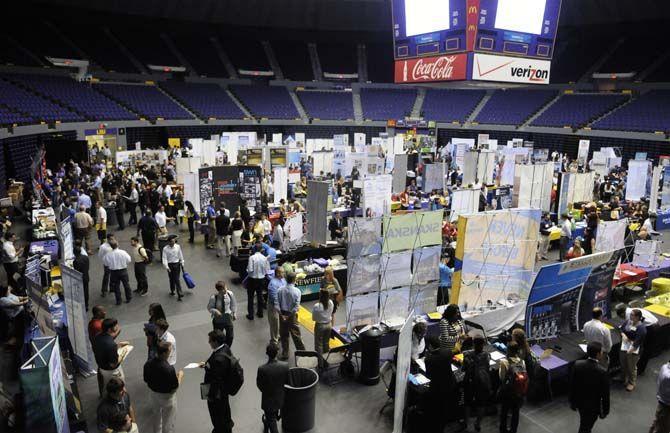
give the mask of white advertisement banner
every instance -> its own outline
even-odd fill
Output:
[[[287,200],[288,176],[288,169],[285,167],[275,167],[273,171],[274,177],[274,204],[279,205],[281,199]]]
[[[543,60],[504,56],[492,55],[475,53],[473,59],[472,80],[493,81],[530,84],[549,84],[551,62],[547,60]]]

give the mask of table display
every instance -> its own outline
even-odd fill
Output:
[[[53,208],[46,208],[44,209],[33,209],[31,221],[32,221],[32,237],[37,240],[56,239],[57,237],[57,223],[55,213]]]
[[[39,241],[31,242],[29,249],[29,254],[47,254],[51,257],[51,261],[55,263],[58,261],[59,253],[59,242],[56,240],[47,240],[45,241]]]

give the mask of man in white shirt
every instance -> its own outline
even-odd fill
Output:
[[[587,343],[598,342],[602,347],[602,355],[599,360],[600,364],[605,368],[606,372],[609,364],[609,358],[608,356],[612,347],[612,341],[610,331],[604,324],[602,321],[603,312],[601,308],[597,307],[592,310],[592,320],[585,323],[583,331],[584,333],[584,337]]]
[[[649,214],[649,217],[645,219],[641,228],[646,229],[646,231],[650,234],[658,234],[658,232],[654,230],[654,221],[656,220],[656,216],[653,214]]]
[[[261,221],[263,228],[264,232],[264,236],[270,236],[272,233],[272,223],[268,220],[267,215],[263,213],[262,215],[261,213]]]
[[[565,257],[568,251],[568,247],[569,241],[572,237],[572,224],[569,216],[565,212],[561,216],[562,220],[561,224],[559,257],[559,261],[565,261]]]
[[[20,247],[17,252],[14,243],[16,240],[16,235],[11,232],[6,232],[4,238],[2,256],[3,265],[7,275],[8,284],[12,289],[14,291],[19,291],[19,286],[18,282],[15,278],[15,275],[19,274],[18,257],[22,254],[24,249]]]
[[[107,220],[107,216],[105,208],[99,200],[96,204],[96,229],[98,237],[101,244],[105,242],[106,236]]]
[[[157,335],[160,342],[165,342],[171,344],[171,349],[170,353],[168,357],[168,363],[173,366],[177,363],[177,353],[176,340],[173,334],[168,331],[169,326],[168,322],[164,319],[158,319],[156,322],[157,331]]]
[[[101,296],[105,297],[108,291],[110,278],[110,271],[108,267],[105,263],[105,257],[108,253],[112,251],[110,244],[110,240],[115,240],[114,235],[108,234],[106,237],[106,242],[101,245],[98,251],[98,257],[103,264],[104,270],[101,288]]]
[[[127,268],[132,260],[129,254],[125,251],[118,248],[118,242],[114,239],[108,241],[112,250],[104,256],[103,264],[109,268],[110,274],[110,288],[114,292],[116,299],[116,305],[121,305],[120,283],[123,283],[126,300],[126,304],[130,302],[132,298],[131,288],[129,282],[129,278]]]
[[[249,259],[247,267],[247,272],[248,276],[247,285],[248,313],[246,317],[250,320],[254,320],[254,293],[256,294],[257,304],[257,317],[263,318],[263,291],[265,287],[266,277],[270,270],[270,266],[268,260],[262,253],[262,242],[257,238],[255,245],[255,253]]]
[[[157,193],[158,193],[161,200],[165,200],[169,199],[172,194],[172,190],[170,186],[165,182],[163,182],[157,189]]]
[[[163,234],[167,234],[167,215],[166,215],[164,206],[161,205],[156,213],[154,217],[158,225],[159,229],[159,233]]]
[[[168,244],[163,248],[162,255],[162,262],[164,267],[168,272],[170,288],[170,296],[174,296],[176,290],[178,297],[178,301],[182,301],[183,295],[180,282],[181,273],[184,263],[184,259],[181,248],[176,242],[177,235],[170,235],[168,239]]]
[[[133,181],[130,188],[130,192],[128,197],[125,197],[127,201],[128,205],[128,210],[130,215],[128,225],[133,225],[137,223],[137,213],[136,211],[139,200],[139,193],[136,186]]]

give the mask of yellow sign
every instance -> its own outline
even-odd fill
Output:
[[[168,138],[168,144],[170,148],[180,148],[180,138]]]

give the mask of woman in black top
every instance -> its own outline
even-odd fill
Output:
[[[189,201],[186,201],[185,204],[186,210],[185,215],[187,219],[187,223],[189,232],[189,243],[194,243],[195,228],[194,224],[197,219],[199,219],[199,216],[195,209],[193,204]]]
[[[153,359],[156,355],[156,351],[159,340],[156,332],[157,330],[155,324],[160,319],[166,319],[164,311],[160,303],[152,303],[149,307],[149,313],[150,317],[148,323],[144,324],[145,335],[147,340],[148,354],[148,360]]]

